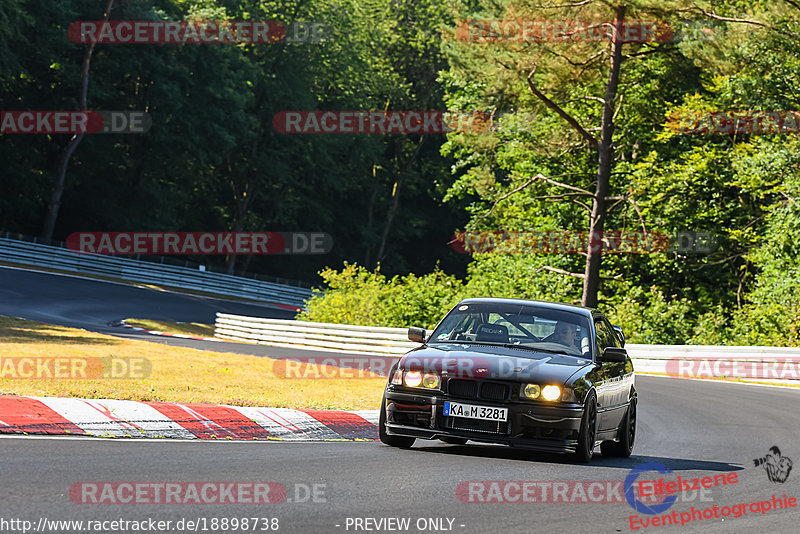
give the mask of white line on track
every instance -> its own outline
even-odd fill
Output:
[[[769,384],[750,382],[742,382],[718,379],[701,378],[691,377],[680,377],[657,374],[644,373],[640,372],[635,372],[635,376],[644,376],[668,379],[677,380],[689,380],[705,382],[730,384],[735,385],[743,385],[779,388],[786,390],[792,390],[800,392],[800,387],[789,385],[773,384]]]

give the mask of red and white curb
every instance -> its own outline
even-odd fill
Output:
[[[0,433],[23,434],[63,434],[106,437],[261,440],[310,441],[360,441],[377,439],[378,410],[347,411],[244,407],[194,403],[147,402],[122,400],[19,396],[0,396]]]

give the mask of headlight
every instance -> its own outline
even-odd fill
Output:
[[[394,372],[390,383],[393,385],[398,385],[403,384],[407,387],[417,388],[438,389],[440,384],[440,377],[435,373],[425,373],[424,375],[418,371],[403,371],[398,369]]]
[[[402,383],[402,370],[398,369],[396,370],[395,370],[390,381],[390,384],[395,385],[401,385]]]
[[[422,385],[427,388],[434,389],[439,388],[439,376],[432,373],[428,373],[424,375],[422,381]]]
[[[531,399],[535,399],[539,398],[541,391],[540,385],[535,384],[526,384],[523,389],[523,396]]]
[[[404,381],[406,386],[411,387],[419,387],[422,382],[422,378],[423,378],[421,373],[417,371],[407,371],[404,376]]]
[[[548,401],[553,401],[558,400],[561,396],[561,390],[558,386],[552,385],[548,385],[543,388],[541,393],[543,398]]]

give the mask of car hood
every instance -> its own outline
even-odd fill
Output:
[[[437,344],[414,349],[402,357],[399,362],[400,369],[424,372],[436,372],[448,377],[508,380],[522,382],[565,384],[573,374],[584,368],[593,366],[591,360],[583,358],[525,349],[509,348],[501,346],[456,344]]]

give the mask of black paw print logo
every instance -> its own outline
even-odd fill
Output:
[[[792,468],[792,461],[788,457],[782,456],[778,446],[773,446],[765,456],[761,458],[754,459],[755,466],[763,466],[770,481],[783,483],[787,479]]]

